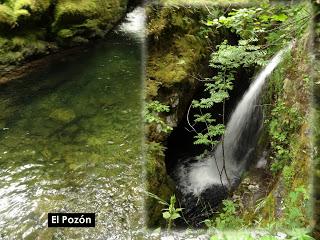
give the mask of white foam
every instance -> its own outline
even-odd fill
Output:
[[[125,20],[119,27],[119,31],[132,35],[137,38],[144,39],[145,37],[145,27],[146,15],[145,11],[143,7],[136,7],[132,12],[128,13]]]

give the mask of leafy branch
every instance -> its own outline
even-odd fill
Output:
[[[194,114],[193,124],[192,125],[189,119],[190,108],[188,112],[188,123],[194,133],[195,131],[195,139],[194,144],[208,147],[212,153],[218,144],[221,143],[222,148],[223,166],[220,170],[217,161],[215,157],[216,166],[219,172],[221,181],[222,184],[222,172],[225,174],[230,186],[231,182],[227,174],[225,160],[224,138],[225,130],[225,122],[226,102],[230,97],[229,93],[233,88],[233,83],[235,79],[235,75],[238,68],[243,67],[243,68],[265,64],[264,58],[267,53],[259,48],[259,46],[254,45],[257,41],[257,39],[250,39],[246,40],[240,40],[237,46],[229,45],[227,39],[217,46],[217,51],[211,54],[210,66],[217,71],[216,75],[210,78],[204,79],[204,94],[208,97],[204,97],[198,100],[193,100],[191,106],[192,108],[197,110],[198,114]],[[222,104],[222,123],[217,123],[217,120],[210,110],[218,104]],[[196,131],[196,125],[200,126]]]
[[[159,113],[170,112],[170,107],[161,103],[158,101],[152,101],[146,105],[145,112],[145,119],[146,123],[150,123],[151,124],[153,123],[158,125],[163,132],[168,133],[171,131],[172,131],[172,127],[170,126],[159,117]]]

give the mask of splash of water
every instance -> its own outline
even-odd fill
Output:
[[[145,11],[143,7],[136,7],[132,12],[128,13],[126,17],[124,22],[120,25],[118,31],[123,32],[132,36],[140,40],[144,40],[145,36],[145,27],[146,15]]]
[[[215,151],[211,153],[206,157],[190,164],[182,165],[178,168],[178,184],[181,190],[185,194],[192,194],[196,196],[200,195],[203,191],[213,186],[219,186],[230,187],[228,179],[230,180],[232,186],[239,180],[240,176],[246,168],[254,153],[257,143],[262,125],[262,113],[259,104],[259,99],[264,85],[269,76],[282,60],[284,53],[291,49],[291,44],[277,53],[255,79],[251,84],[232,114],[226,128],[223,146],[221,143],[216,147]]]

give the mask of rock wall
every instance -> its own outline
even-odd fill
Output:
[[[148,51],[146,83],[146,94],[147,102],[158,101],[169,106],[170,112],[160,114],[162,120],[172,128],[176,127],[182,119],[187,110],[196,90],[200,83],[197,79],[200,75],[207,73],[208,63],[208,57],[210,56],[211,48],[217,44],[221,38],[217,31],[204,31],[201,21],[207,18],[208,12],[207,8],[190,8],[187,6],[174,6],[166,7],[154,5],[147,7],[148,25]],[[162,131],[160,127],[156,124],[147,124],[146,129],[148,154],[147,155],[147,190],[152,193],[167,201],[174,192],[174,187],[171,180],[166,171],[165,158],[164,153],[170,132]],[[148,197],[147,202],[147,221],[149,226],[153,226],[158,225],[162,218],[161,213],[162,206],[154,199]]]

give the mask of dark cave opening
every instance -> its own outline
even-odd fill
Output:
[[[165,154],[166,169],[168,174],[172,176],[174,170],[178,160],[186,157],[197,156],[201,154],[206,150],[205,147],[193,144],[194,140],[195,133],[191,131],[190,127],[188,123],[187,118],[188,111],[186,111],[183,117],[177,127],[173,130],[168,139],[166,145],[167,148]],[[247,69],[241,68],[237,73],[236,78],[234,82],[234,87],[230,94],[228,101],[226,101],[226,122],[228,121],[234,109],[248,88],[251,82],[254,73],[254,69]],[[217,123],[222,123],[222,104],[219,104],[209,111],[214,114],[215,118],[217,119]],[[201,84],[195,93],[193,99],[199,99],[204,97],[204,84]],[[189,115],[189,121],[192,122],[192,116],[196,110],[191,108]],[[189,105],[191,104],[191,100]]]

